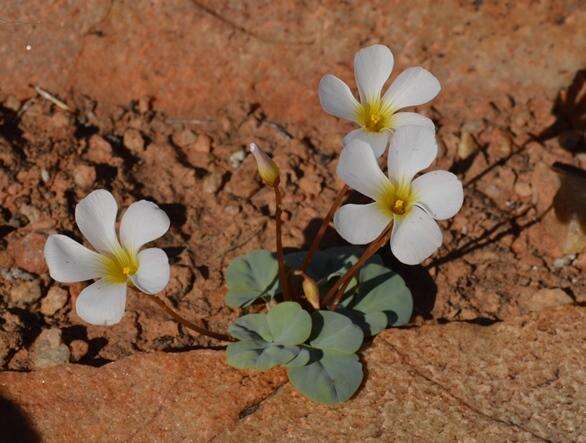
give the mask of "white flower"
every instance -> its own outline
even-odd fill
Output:
[[[376,158],[364,141],[354,140],[343,148],[337,169],[338,174],[348,186],[373,199],[374,204],[348,204],[341,207],[334,216],[334,226],[344,239],[353,244],[367,244],[376,239],[392,221],[393,225],[390,244],[393,254],[402,262],[408,264],[419,264],[434,252],[442,245],[442,234],[438,225],[434,220],[442,220],[454,216],[463,204],[463,186],[454,174],[441,170],[429,172],[413,179],[418,172],[430,166],[438,153],[433,129],[427,127],[415,126],[405,126],[397,129],[392,139],[388,157],[388,179],[381,170]]]
[[[165,234],[171,222],[165,212],[152,202],[144,200],[136,202],[129,206],[122,218],[120,226],[120,243],[116,234],[115,225],[118,208],[115,200],[110,192],[103,190],[95,190],[78,203],[75,210],[76,223],[84,236],[98,252],[93,251],[64,235],[56,234],[49,237],[45,245],[44,253],[51,277],[59,282],[68,283],[98,279],[82,291],[76,301],[76,312],[86,322],[97,325],[110,325],[119,322],[124,313],[126,300],[127,284],[132,284],[147,294],[154,294],[164,289],[169,280],[170,270],[168,258],[164,251],[158,248],[151,248],[140,251],[141,247]]]
[[[370,144],[377,158],[383,154],[388,144],[392,131],[402,126],[409,125],[426,126],[435,129],[432,121],[422,115],[411,112],[396,112],[400,109],[427,103],[437,95],[441,88],[439,81],[428,71],[421,67],[411,67],[402,72],[392,83],[386,92],[381,96],[383,86],[389,77],[394,65],[393,55],[388,47],[381,45],[372,45],[357,52],[354,59],[354,71],[360,98],[360,103],[356,100],[348,86],[336,76],[326,75],[320,81],[318,91],[321,104],[326,113],[360,124],[360,129],[352,130],[344,139],[344,145],[357,138]]]

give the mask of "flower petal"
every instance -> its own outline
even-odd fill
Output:
[[[388,179],[381,170],[379,166],[376,158],[370,145],[361,140],[355,139],[343,147],[337,167],[337,172],[341,179],[351,188],[375,200],[379,197],[390,184]]]
[[[369,204],[348,204],[341,207],[334,215],[334,226],[340,236],[350,243],[355,244],[366,244],[371,242],[379,236],[392,219],[380,210],[377,203]]]
[[[118,207],[116,202],[111,193],[105,190],[95,190],[79,202],[75,209],[75,216],[77,225],[84,236],[94,247],[97,251],[105,253],[111,252],[119,248],[119,243],[115,231],[115,224]]]
[[[377,44],[362,49],[357,52],[354,59],[354,71],[362,103],[374,101],[380,97],[382,87],[389,77],[393,68],[394,62],[393,56],[389,48],[383,45]]]
[[[44,252],[45,259],[49,269],[49,274],[54,280],[65,283],[70,283],[94,279],[102,276],[104,272],[102,263],[99,255],[65,235],[56,234],[50,236],[45,243]]]
[[[394,183],[410,183],[417,172],[429,167],[437,155],[438,148],[437,146],[434,129],[423,126],[402,126],[396,130],[391,138],[388,159],[388,172],[389,176]]]
[[[79,317],[91,324],[104,326],[116,324],[120,321],[125,311],[126,295],[127,288],[126,284],[113,284],[108,282],[104,279],[100,279],[84,289],[77,298],[76,303],[76,311]]]
[[[361,140],[366,143],[368,143],[377,158],[383,155],[383,154],[387,148],[391,134],[390,132],[386,131],[378,133],[370,132],[365,131],[361,129],[357,129],[352,131],[345,136],[343,140],[343,145],[347,145],[349,143],[353,140],[357,139]]]
[[[426,103],[433,99],[440,92],[441,88],[438,79],[425,69],[421,67],[413,67],[405,70],[395,79],[383,97],[383,102],[391,107],[395,111],[405,107],[414,106]]]
[[[130,205],[122,217],[120,228],[120,238],[123,246],[129,251],[137,252],[143,245],[160,237],[166,233],[170,225],[170,220],[166,213],[157,205],[151,201],[141,200]]]
[[[356,121],[356,110],[359,104],[354,97],[349,87],[341,80],[336,76],[328,74],[321,79],[318,88],[319,99],[323,109],[328,113],[337,117],[352,121]]]
[[[432,120],[427,117],[417,113],[411,112],[398,112],[392,115],[391,126],[394,130],[402,126],[421,126],[428,127],[435,130],[435,126]]]
[[[428,213],[434,218],[438,220],[443,220],[454,216],[461,208],[463,201],[463,189],[462,184],[458,178],[451,172],[441,170],[437,170],[425,174],[415,179],[412,183],[412,188],[417,196],[417,203],[421,204]]]
[[[421,208],[414,206],[406,217],[401,220],[396,219],[391,238],[391,249],[396,258],[400,261],[406,264],[413,265],[420,263],[436,251],[442,245],[442,234],[440,228],[430,215]]]
[[[154,294],[163,290],[169,281],[170,275],[170,268],[168,258],[166,254],[162,249],[156,248],[150,248],[142,251],[137,255],[139,266],[137,273],[130,278],[137,288],[148,294]]]

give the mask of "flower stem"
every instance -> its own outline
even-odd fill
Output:
[[[167,303],[160,298],[156,296],[148,297],[169,315],[177,322],[190,329],[200,334],[222,341],[227,341],[231,342],[235,341],[232,337],[222,334],[210,331],[193,323],[179,315],[178,313],[167,305]]]
[[[336,210],[338,209],[349,192],[349,188],[345,183],[344,185],[337,195],[321,225],[316,235],[313,240],[309,250],[305,257],[302,265],[300,271],[305,273],[310,264],[317,249],[331,221]]]
[[[279,278],[283,294],[284,300],[291,300],[290,286],[287,278],[282,241],[282,220],[281,216],[282,210],[281,208],[282,204],[282,198],[278,182],[273,187],[275,194],[276,207],[275,214],[276,238],[276,246],[278,262]]]
[[[377,239],[370,244],[359,259],[329,290],[324,299],[323,305],[326,306],[331,305],[331,309],[335,310],[339,302],[342,297],[347,286],[352,278],[361,267],[386,243],[390,236],[392,231],[392,221],[379,236]]]

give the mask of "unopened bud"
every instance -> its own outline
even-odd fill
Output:
[[[306,274],[303,274],[302,277],[303,278],[302,285],[303,292],[305,297],[312,306],[314,308],[318,310],[320,309],[320,292],[318,287],[315,281],[310,277]]]
[[[273,187],[277,185],[279,180],[279,169],[275,162],[267,155],[255,144],[251,143],[249,146],[249,150],[254,156],[257,163],[259,174],[264,183],[269,186]]]

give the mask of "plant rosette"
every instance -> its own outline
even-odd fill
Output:
[[[230,307],[248,309],[255,303],[267,303],[274,306],[266,312],[246,314],[238,318],[229,328],[229,333],[239,341],[228,345],[227,360],[229,365],[243,369],[267,370],[279,365],[286,367],[291,384],[302,394],[315,401],[323,403],[339,403],[347,400],[356,392],[363,379],[362,365],[357,354],[362,345],[364,337],[376,335],[387,327],[404,325],[409,321],[413,308],[411,293],[400,276],[384,266],[379,256],[373,256],[346,290],[344,298],[335,311],[317,310],[310,314],[298,303],[290,301],[278,301],[282,295],[279,283],[277,257],[268,251],[257,250],[235,259],[229,267],[226,276],[228,291],[225,300]],[[353,247],[339,247],[317,252],[307,272],[317,283],[321,293],[325,292],[334,280],[347,271],[358,259],[360,249]],[[288,266],[296,268],[303,260],[306,252],[295,252],[284,257]]]

